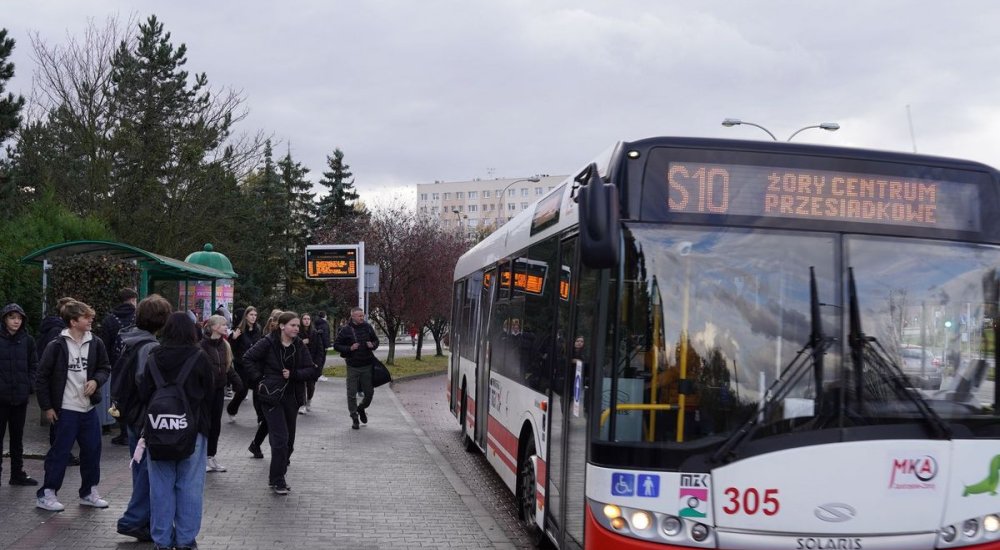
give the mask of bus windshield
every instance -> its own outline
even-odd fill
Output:
[[[727,439],[750,422],[774,434],[873,423],[954,422],[991,414],[994,391],[990,373],[994,368],[993,327],[995,308],[1000,250],[996,247],[910,239],[754,229],[689,227],[633,222],[627,226],[623,267],[616,318],[608,325],[609,345],[599,382],[602,398],[597,439],[616,442],[702,444]],[[852,339],[848,270],[856,280],[857,322],[865,339]]]

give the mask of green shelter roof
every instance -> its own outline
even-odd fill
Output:
[[[213,247],[211,243],[206,243],[202,251],[198,251],[190,254],[186,257],[184,261],[189,263],[196,264],[212,268],[222,272],[231,274],[232,278],[236,276],[229,259],[224,255],[218,252],[213,251]]]
[[[86,241],[65,242],[49,246],[33,252],[21,259],[21,263],[41,263],[45,260],[78,255],[102,255],[121,260],[135,260],[141,268],[146,271],[150,279],[163,280],[208,280],[237,278],[238,276],[232,269],[231,263],[226,259],[225,264],[229,269],[221,270],[209,265],[203,265],[175,259],[157,254],[122,243],[106,241]]]

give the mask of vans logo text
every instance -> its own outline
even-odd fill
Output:
[[[151,414],[148,416],[152,429],[182,430],[188,428],[188,423],[186,415],[161,414],[155,416]]]

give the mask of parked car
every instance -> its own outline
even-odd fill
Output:
[[[920,346],[902,345],[899,351],[901,359],[900,366],[910,386],[918,388],[936,390],[940,388],[942,381],[942,361],[929,350]]]

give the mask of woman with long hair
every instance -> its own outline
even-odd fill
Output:
[[[271,458],[269,474],[269,484],[276,494],[287,495],[290,489],[285,479],[290,457],[293,451],[298,407],[305,402],[304,382],[315,377],[316,370],[308,350],[299,337],[300,321],[297,313],[287,311],[278,316],[276,329],[264,337],[247,352],[244,358],[249,373],[254,383],[269,430],[269,440],[271,448]]]
[[[147,362],[147,373],[142,378],[139,389],[140,400],[144,407],[148,406],[157,388],[155,378],[151,373],[154,368],[160,373],[165,384],[175,383],[189,360],[194,362],[182,386],[193,418],[187,420],[198,427],[193,454],[178,460],[159,460],[150,454],[148,464],[151,512],[150,533],[156,548],[197,548],[196,538],[201,526],[205,474],[207,439],[210,427],[210,404],[213,385],[213,375],[208,358],[198,345],[198,332],[195,324],[185,312],[175,312],[169,316],[161,332],[161,345],[152,351]]]
[[[206,471],[215,472],[225,472],[226,468],[217,462],[215,457],[218,447],[225,396],[225,388],[227,384],[232,384],[235,389],[242,389],[242,383],[233,368],[233,353],[226,337],[228,333],[228,322],[223,315],[212,315],[206,322],[204,329],[204,337],[199,344],[208,357],[213,372],[213,387],[210,393],[210,427],[207,445],[207,460]]]
[[[325,365],[326,353],[322,336],[316,329],[312,321],[310,314],[306,313],[301,316],[301,324],[300,335],[303,341],[306,345],[312,358],[314,364],[321,372]],[[305,414],[311,411],[311,401],[315,393],[316,379],[311,379],[305,382],[306,390],[306,397],[305,404],[299,408],[298,414]]]
[[[256,386],[253,381],[248,372],[248,377],[247,384],[253,392],[253,405],[257,416],[258,426],[253,439],[248,448],[254,458],[259,459],[263,459],[263,455],[261,446],[265,438],[267,438],[269,431],[267,421],[256,392]],[[272,309],[262,334],[261,338],[273,332],[277,327],[278,318],[283,312],[278,309]]]
[[[229,336],[236,372],[242,380],[242,385],[235,392],[227,408],[230,422],[234,422],[241,406],[251,388],[245,370],[242,358],[246,351],[250,349],[263,335],[263,331],[257,322],[258,312],[254,306],[248,306],[245,310],[239,323]]]

